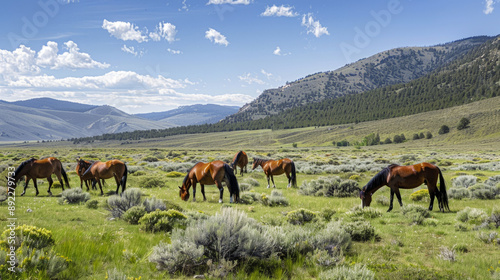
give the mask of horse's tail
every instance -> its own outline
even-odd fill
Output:
[[[225,175],[226,179],[229,180],[229,186],[231,194],[234,194],[235,196],[235,202],[239,202],[240,195],[240,191],[237,179],[234,173],[232,168],[229,165],[225,164],[224,163]]]
[[[124,162],[124,172],[121,179],[121,183],[120,181],[122,188],[122,194],[125,191],[126,187],[127,178],[128,174],[128,169],[126,164]]]
[[[296,170],[294,162],[292,160],[291,165],[291,169],[292,167],[291,171],[292,175],[291,176],[292,185],[293,187],[297,187],[297,183]]]
[[[61,163],[61,173],[68,188],[70,188],[69,181],[66,173]]]
[[[440,179],[440,192],[443,209],[446,210],[450,211],[448,204],[448,198],[445,183],[445,181],[441,171],[438,166],[438,168]]]

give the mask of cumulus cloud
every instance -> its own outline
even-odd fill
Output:
[[[281,55],[281,49],[278,45],[277,47],[273,52],[274,55],[279,55],[277,56]]]
[[[149,35],[150,38],[155,41],[160,41],[162,37],[163,38],[165,39],[170,43],[171,43],[175,41],[175,36],[177,33],[176,26],[170,23],[160,22],[156,28],[155,32],[151,32]]]
[[[247,5],[254,1],[252,0],[209,0],[209,1],[207,4],[207,5],[214,4],[218,5],[223,4],[229,4],[233,5],[240,4]]]
[[[136,41],[140,43],[148,40],[148,37],[141,32],[138,27],[133,24],[128,22],[118,21],[112,22],[105,19],[103,21],[102,28],[106,30],[113,36],[118,39],[125,41],[129,40]]]
[[[57,42],[48,41],[38,53],[23,45],[19,46],[15,51],[0,50],[0,73],[4,79],[15,77],[19,75],[32,75],[41,73],[41,68],[60,69],[74,69],[107,68],[111,65],[93,60],[89,54],[81,52],[75,42],[71,41],[64,42],[64,45],[67,51],[60,54]]]
[[[260,15],[263,16],[270,16],[283,17],[281,16],[288,17],[294,17],[299,15],[299,14],[293,11],[293,7],[285,6],[284,5],[278,6],[274,5],[270,7],[268,6],[267,6],[265,11]]]
[[[494,9],[493,4],[494,4],[494,0],[487,0],[485,1],[486,5],[484,11],[483,9],[484,14],[490,14],[492,13]]]
[[[182,51],[178,50],[175,50],[168,48],[167,51],[172,54],[182,54]]]
[[[210,28],[209,29],[205,34],[205,38],[209,39],[210,41],[216,43],[214,44],[218,44],[228,46],[229,42],[227,41],[226,37],[219,32],[214,29]]]
[[[321,25],[318,19],[318,21],[314,21],[314,19],[311,13],[310,13],[306,15],[303,15],[302,22],[302,26],[305,26],[307,30],[307,34],[311,33],[315,35],[314,36],[318,38],[323,35],[329,35],[329,33],[326,27],[321,26]]]
[[[123,51],[127,53],[133,54],[135,56],[139,55],[138,54],[138,53],[133,46],[129,47],[125,45],[122,45],[124,46],[120,49]]]
[[[239,79],[244,82],[248,84],[264,84],[264,82],[258,78],[253,76],[249,73],[247,73],[241,76],[238,76]]]

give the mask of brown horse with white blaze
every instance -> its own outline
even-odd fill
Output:
[[[235,173],[237,174],[237,168],[239,165],[240,169],[240,175],[243,176],[243,171],[244,169],[246,173],[247,171],[248,157],[246,153],[243,151],[239,151],[234,157],[232,163],[231,162],[231,167],[236,171]]]
[[[84,173],[81,178],[84,180],[90,180],[94,179],[93,184],[94,187],[97,182],[101,191],[101,195],[104,195],[102,188],[101,179],[108,179],[114,177],[117,185],[116,193],[117,195],[121,185],[123,194],[126,188],[127,175],[128,171],[126,164],[119,160],[115,159],[104,162],[97,161],[92,164]]]
[[[63,177],[69,189],[69,183],[68,178],[60,160],[54,157],[51,157],[39,160],[32,158],[21,163],[14,172],[14,189],[16,186],[18,181],[24,176],[26,176],[25,186],[21,196],[25,194],[30,180],[33,180],[34,186],[36,191],[36,195],[40,194],[37,187],[37,178],[46,178],[49,184],[48,192],[50,196],[52,195],[51,191],[51,187],[53,183],[51,176],[54,174],[56,175],[62,187],[63,192],[64,190],[64,184],[61,177]]]
[[[257,166],[261,166],[263,170],[267,177],[268,184],[267,188],[270,188],[270,184],[269,180],[271,179],[274,188],[276,188],[273,177],[275,175],[280,175],[285,173],[288,179],[288,183],[287,188],[292,186],[296,187],[297,184],[296,179],[296,171],[294,162],[290,159],[286,158],[278,160],[273,160],[254,158],[252,169],[253,171]]]
[[[440,169],[436,166],[426,162],[408,166],[401,166],[392,164],[385,168],[373,177],[360,191],[360,197],[362,201],[362,207],[366,207],[370,206],[373,193],[384,186],[390,187],[390,205],[388,212],[393,209],[393,199],[395,193],[401,208],[403,205],[399,189],[413,189],[425,183],[429,191],[430,199],[429,212],[433,209],[434,198],[437,197],[439,208],[442,212],[449,210],[448,201],[444,178]],[[439,178],[440,189],[436,186]]]
[[[219,203],[223,203],[223,189],[222,182],[224,181],[230,193],[230,203],[239,201],[239,185],[233,171],[229,165],[219,160],[218,160],[207,163],[199,162],[190,169],[184,179],[182,185],[178,188],[180,189],[179,194],[182,200],[187,201],[189,198],[189,188],[193,186],[193,202],[197,200],[195,199],[196,191],[196,186],[199,182],[201,186],[201,191],[205,202],[206,198],[204,190],[204,185],[215,185],[218,187],[220,194]]]

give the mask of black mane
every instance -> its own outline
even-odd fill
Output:
[[[231,164],[232,167],[233,165],[233,169],[234,167],[238,162],[240,158],[243,153],[243,151],[239,151],[236,156],[235,159]]]
[[[17,174],[20,174],[23,168],[28,164],[36,160],[35,158],[30,158],[32,159],[29,159],[23,162],[18,166],[14,172],[15,176],[14,174],[15,177],[19,175]]]
[[[393,167],[398,166],[397,164],[391,164],[378,173],[363,187],[362,191],[365,192],[369,192],[372,190],[380,187],[387,184],[387,177],[389,173]]]

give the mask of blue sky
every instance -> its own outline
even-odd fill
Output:
[[[241,106],[256,98],[265,89],[274,88],[316,72],[334,70],[346,64],[388,49],[407,46],[428,46],[480,35],[494,36],[500,34],[500,0],[454,1],[450,0],[418,1],[414,0],[310,1],[209,0],[145,1],[132,0],[106,1],[39,0],[33,1],[22,0],[4,2],[0,21],[0,99],[10,101],[41,97],[48,97],[90,104],[114,106],[128,113],[140,113],[173,109],[185,105],[210,103]]]

